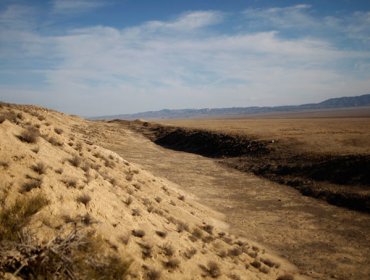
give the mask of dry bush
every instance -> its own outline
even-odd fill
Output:
[[[118,238],[118,242],[119,241],[125,245],[127,245],[129,243],[130,239],[130,235],[128,234],[124,235],[120,235]]]
[[[38,163],[33,165],[31,168],[33,171],[41,175],[46,173],[46,170],[47,168],[45,164],[41,162]]]
[[[198,251],[194,248],[190,248],[186,250],[183,254],[187,259],[191,259],[197,252]]]
[[[77,186],[77,181],[76,179],[68,178],[70,179],[65,179],[61,181],[67,186],[65,187],[72,188],[76,188]]]
[[[209,243],[213,241],[214,241],[215,238],[213,236],[209,235],[205,236],[202,238],[203,243],[204,242],[205,243]]]
[[[57,236],[44,244],[40,244],[33,238],[23,239],[21,243],[13,245],[9,250],[0,253],[1,267],[6,267],[8,272],[15,273],[22,279],[107,279],[111,280],[116,279],[125,279],[132,261],[123,259],[114,253],[108,250],[106,245],[101,238],[95,237],[90,234],[83,234],[75,230],[64,237]]]
[[[155,200],[158,204],[159,203],[162,201],[162,198],[158,196],[156,198],[155,196]]]
[[[61,141],[54,137],[48,137],[46,138],[45,138],[48,142],[54,146],[59,147],[63,146],[63,143]]]
[[[270,270],[267,266],[261,266],[259,269],[259,271],[265,274],[268,274]]]
[[[290,274],[285,274],[280,276],[275,280],[294,280],[294,276],[293,276]]]
[[[152,256],[152,252],[153,246],[147,243],[136,243],[140,246],[142,254],[142,258],[144,259],[151,258]]]
[[[215,228],[211,225],[207,224],[205,226],[204,224],[201,228],[205,231],[211,235],[213,234],[213,229]]]
[[[132,234],[133,236],[141,238],[145,236],[145,232],[143,230],[139,229],[134,229],[136,230],[132,230]]]
[[[252,251],[248,251],[246,252],[247,254],[248,255],[253,258],[256,258],[258,254],[257,252]]]
[[[81,166],[81,169],[85,172],[89,172],[90,170],[90,164],[86,162]]]
[[[64,170],[62,169],[64,168],[59,168],[54,171],[58,174],[62,174]]]
[[[241,280],[240,276],[236,274],[232,274],[234,273],[230,274],[229,273],[228,277],[233,280]]]
[[[61,135],[63,133],[63,129],[59,128],[54,128],[55,133],[58,133],[56,134]]]
[[[39,194],[29,198],[22,198],[18,199],[15,203],[7,207],[3,208],[0,212],[0,241],[5,240],[17,241],[19,237],[19,234],[22,229],[29,221],[31,217],[49,203],[49,202],[43,195]]]
[[[70,215],[66,214],[62,215],[61,217],[65,223],[75,223],[75,219],[73,219]]]
[[[16,112],[11,111],[10,112],[6,112],[0,115],[0,124],[4,122],[6,120],[7,120],[13,123],[17,123],[17,114],[14,113]]]
[[[277,267],[280,266],[271,260],[267,258],[260,258],[261,262],[265,264],[266,265],[271,268],[275,266]]]
[[[68,159],[69,162],[72,166],[79,167],[81,163],[81,158],[76,155],[75,155],[70,159]]]
[[[93,218],[89,213],[85,213],[87,214],[80,216],[80,218],[81,222],[85,225],[90,225],[94,223],[96,223],[96,222]]]
[[[180,264],[180,261],[177,259],[170,259],[164,262],[163,263],[163,264],[165,268],[170,270],[174,270],[178,268]]]
[[[161,273],[160,271],[153,268],[147,268],[147,270],[145,274],[145,280],[159,280],[161,277]]]
[[[132,205],[130,204],[134,201],[133,200],[132,196],[128,196],[126,200],[124,202],[127,206]]]
[[[208,266],[200,265],[199,266],[203,271],[206,274],[203,276],[208,276],[213,278],[217,278],[217,277],[221,276],[221,271],[218,264],[217,263],[213,261],[209,261],[207,265]]]
[[[45,119],[45,117],[41,115],[37,115],[39,116],[37,117],[39,121],[44,121]]]
[[[136,208],[135,208],[133,209],[132,210],[132,216],[141,216],[141,212],[140,209]]]
[[[42,181],[40,180],[34,179],[28,182],[26,182],[21,186],[20,191],[22,193],[28,192],[35,188],[40,188],[42,183]]]
[[[228,250],[228,255],[232,257],[236,257],[242,254],[243,253],[242,249],[238,247],[235,247]]]
[[[85,205],[86,207],[87,205],[91,200],[91,197],[87,194],[83,194],[79,196],[78,196],[76,200],[79,203],[81,203]]]
[[[198,228],[194,228],[191,234],[192,234],[193,237],[197,239],[195,240],[200,239],[203,237],[203,232]]]
[[[259,260],[255,260],[249,264],[253,265],[252,266],[258,269],[261,267],[261,262],[257,261]]]
[[[126,177],[127,182],[128,181],[132,181],[133,179],[133,174],[128,174]]]
[[[158,235],[158,236],[162,238],[166,238],[167,236],[167,232],[163,231],[160,231],[158,230],[154,232]]]
[[[222,250],[217,253],[217,254],[220,258],[224,258],[227,257],[228,254],[226,250]]]
[[[174,247],[169,243],[165,243],[161,248],[164,254],[165,255],[170,257],[174,255],[175,251]]]
[[[177,221],[177,232],[181,233],[181,232],[185,231],[189,231],[189,225],[184,222],[180,221]]]
[[[179,195],[178,198],[179,200],[184,201],[185,201],[185,196],[183,195]]]
[[[9,163],[5,161],[0,161],[0,167],[4,168],[5,169],[9,168]]]
[[[17,136],[19,140],[23,141],[21,142],[32,143],[36,143],[40,134],[38,130],[37,129],[32,127],[28,127],[27,129],[23,131],[20,135]]]

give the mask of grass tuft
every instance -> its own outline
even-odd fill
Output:
[[[40,135],[38,130],[37,129],[32,127],[28,127],[27,129],[23,131],[20,135],[17,136],[19,140],[20,140],[23,142],[32,144],[37,142],[39,135]]]

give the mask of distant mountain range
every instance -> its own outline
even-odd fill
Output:
[[[367,94],[359,96],[349,97],[332,98],[319,103],[315,103],[298,105],[267,107],[260,107],[256,106],[252,107],[213,108],[215,109],[203,108],[205,109],[179,109],[175,110],[165,109],[158,111],[153,111],[131,114],[126,114],[102,116],[90,118],[96,120],[103,119],[107,120],[116,119],[123,119],[127,120],[140,119],[175,119],[198,118],[236,116],[262,114],[280,112],[296,112],[309,110],[324,109],[348,108],[355,107],[370,106],[370,94]]]

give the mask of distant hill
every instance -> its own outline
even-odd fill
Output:
[[[308,110],[325,109],[347,108],[365,106],[370,106],[370,94],[367,94],[359,96],[349,97],[332,98],[319,103],[317,103],[298,105],[279,106],[271,107],[260,107],[256,106],[252,107],[213,108],[215,109],[203,108],[205,109],[181,109],[175,110],[165,109],[158,111],[151,111],[132,114],[126,114],[102,116],[90,118],[93,119],[125,119],[129,120],[138,119],[174,119],[197,118],[201,118],[223,116],[231,116],[248,115],[281,112],[296,112]]]

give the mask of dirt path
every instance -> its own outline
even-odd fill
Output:
[[[250,174],[243,173],[220,165],[214,160],[197,155],[169,150],[159,147],[142,136],[126,130],[116,124],[93,124],[88,129],[92,137],[102,145],[116,152],[126,159],[141,165],[146,169],[158,176],[164,177],[177,183],[187,191],[197,196],[201,202],[225,214],[232,233],[241,235],[260,243],[285,257],[300,268],[305,274],[317,279],[370,279],[370,215],[335,207],[315,199],[303,196],[291,188],[273,183]]]

